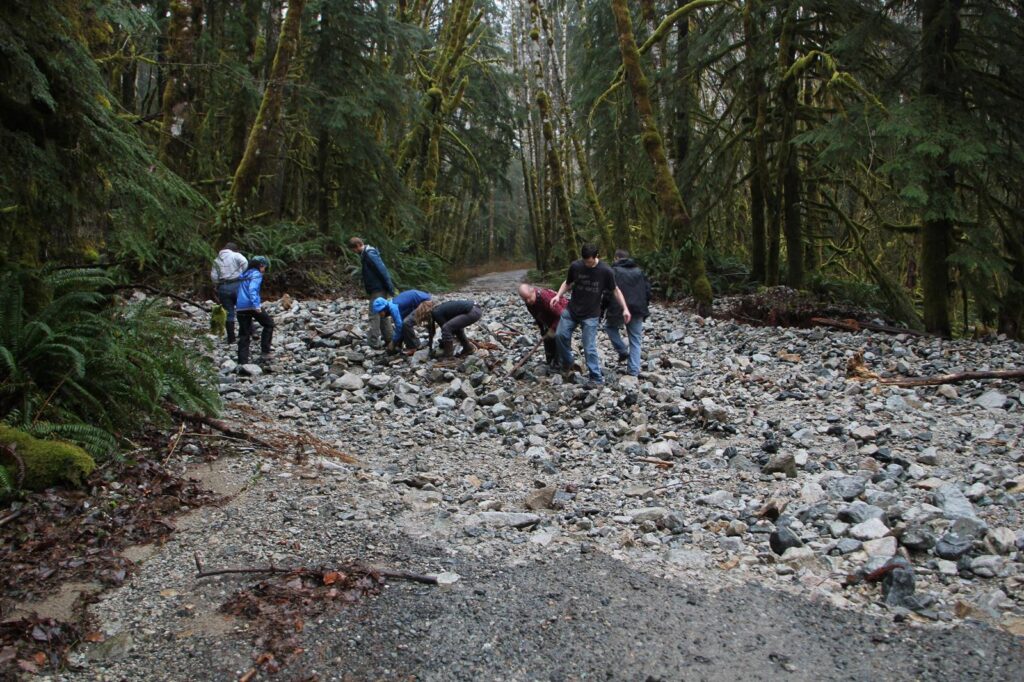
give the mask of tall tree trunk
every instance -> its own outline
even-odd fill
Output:
[[[750,177],[751,276],[754,281],[765,283],[766,276],[765,190],[768,182],[765,136],[766,114],[766,90],[764,82],[764,71],[758,63],[758,24],[761,14],[758,0],[748,0],[744,4],[742,16],[745,48],[747,105],[748,115],[752,122],[752,130],[749,143],[750,162],[752,170]]]
[[[944,153],[931,173],[927,185],[929,203],[923,224],[922,255],[921,259],[924,323],[928,331],[948,336],[951,332],[950,306],[951,280],[948,260],[953,248],[953,224],[952,215],[956,200],[956,166],[949,158],[948,153]],[[960,34],[960,11],[964,0],[926,0],[922,3],[922,36],[921,45],[922,67],[921,95],[932,104],[935,125],[941,130],[949,127],[950,112],[959,105],[960,86],[954,56]]]
[[[685,205],[689,205],[692,199],[689,176],[687,178],[686,163],[691,147],[693,132],[693,124],[691,113],[696,103],[696,80],[690,57],[690,24],[692,17],[686,17],[676,24],[677,37],[676,48],[675,78],[671,88],[665,88],[667,96],[671,98],[674,115],[673,135],[674,179]],[[680,7],[686,5],[686,0],[680,0]]]
[[[795,76],[787,73],[794,62],[796,51],[796,22],[799,2],[791,2],[784,22],[779,48],[779,70],[780,74],[779,97],[782,121],[778,149],[779,157],[778,161],[779,189],[781,193],[783,216],[783,231],[786,242],[787,266],[787,285],[798,289],[803,286],[804,264],[802,225],[801,221],[799,155],[793,141],[796,131],[798,96],[798,82]]]
[[[235,172],[229,196],[229,203],[233,210],[243,211],[252,193],[257,189],[259,174],[264,155],[275,146],[274,141],[280,133],[279,119],[288,72],[291,60],[298,50],[303,9],[306,0],[291,0],[288,13],[281,27],[281,32],[270,76],[257,117],[251,128],[243,157]]]
[[[666,217],[669,237],[674,247],[682,247],[683,259],[682,264],[689,276],[692,292],[697,303],[699,315],[710,315],[713,294],[705,269],[702,246],[692,229],[689,216],[673,179],[666,155],[664,142],[658,130],[649,94],[648,83],[641,66],[639,53],[633,32],[627,0],[612,0],[611,5],[616,22],[626,81],[629,85],[640,121],[642,143],[653,165],[655,174],[655,188],[659,205]]]

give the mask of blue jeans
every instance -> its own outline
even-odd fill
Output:
[[[614,348],[620,356],[628,354],[627,372],[634,377],[639,375],[642,347],[643,317],[636,317],[626,324],[627,333],[629,340],[628,352],[625,342],[621,338],[618,325],[606,324],[605,330]]]
[[[236,321],[236,308],[237,296],[240,284],[237,280],[231,283],[221,284],[217,284],[217,296],[222,306],[225,308],[227,315],[226,321],[233,323]]]
[[[559,352],[564,369],[572,368],[574,361],[572,349],[572,336],[577,326],[582,326],[582,338],[586,363],[591,381],[603,384],[603,377],[596,343],[599,321],[597,317],[580,320],[573,320],[567,308],[561,315],[556,334],[556,340]]]

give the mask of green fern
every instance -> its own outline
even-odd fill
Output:
[[[36,435],[58,437],[80,444],[97,458],[114,451],[118,435],[167,418],[167,403],[198,412],[215,413],[219,404],[217,391],[208,379],[216,373],[182,343],[184,329],[159,300],[125,304],[111,295],[113,280],[96,270],[63,270],[37,273],[6,267],[0,274],[0,419]],[[25,282],[42,282],[30,305],[27,301]]]

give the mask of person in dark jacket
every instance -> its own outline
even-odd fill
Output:
[[[442,357],[452,357],[454,348],[454,339],[458,339],[461,345],[460,356],[470,355],[476,348],[467,338],[464,330],[468,326],[478,321],[482,315],[482,309],[472,300],[454,300],[432,307],[427,322],[429,333],[428,347],[432,346],[437,326],[441,327],[441,351]]]
[[[422,304],[432,299],[429,293],[417,290],[407,290],[390,299],[379,297],[373,300],[371,304],[372,313],[381,317],[390,317],[395,329],[388,347],[393,350],[400,348],[403,343],[406,347],[414,350],[420,347],[414,328],[415,326],[413,317],[416,309]]]
[[[538,326],[539,331],[542,336],[545,352],[545,360],[548,366],[555,368],[560,367],[560,361],[555,338],[560,316],[568,304],[568,298],[559,298],[559,304],[553,306],[552,301],[557,296],[554,290],[537,287],[524,283],[519,286],[519,295]]]
[[[248,267],[240,278],[237,297],[238,339],[238,364],[243,365],[249,362],[253,320],[257,321],[262,327],[260,341],[262,359],[271,358],[271,345],[274,323],[269,314],[263,311],[260,291],[264,273],[269,265],[268,259],[262,256],[256,256],[248,261]]]
[[[622,293],[632,317],[627,321],[623,319],[622,307],[613,297],[609,297],[605,318],[605,330],[621,361],[627,361],[627,372],[634,377],[639,375],[642,348],[642,340],[644,321],[649,315],[649,304],[651,297],[651,286],[645,274],[629,256],[628,252],[620,249],[615,252],[615,260],[612,266],[616,282]],[[628,349],[620,335],[619,328],[625,325],[629,341]]]
[[[376,315],[372,310],[372,302],[378,298],[391,297],[395,295],[395,289],[388,269],[382,260],[378,249],[364,243],[360,237],[352,237],[348,242],[351,249],[360,256],[362,281],[371,304],[368,321],[368,341],[371,347],[378,348],[392,336],[392,325],[390,317]]]

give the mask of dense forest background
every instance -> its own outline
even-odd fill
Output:
[[[1020,3],[989,1],[602,1],[387,0],[9,0],[0,11],[0,252],[8,263],[118,266],[123,278],[200,283],[216,247],[228,237],[273,258],[278,282],[323,289],[349,276],[355,260],[341,245],[355,233],[380,246],[404,285],[440,285],[453,268],[500,259],[532,259],[540,272],[560,271],[584,240],[635,251],[669,298],[688,294],[705,310],[715,294],[779,284],[882,309],[890,318],[914,328],[950,335],[979,324],[1019,336],[1024,308],[1024,237],[1021,196],[1024,77],[1017,70],[1024,46]]]

